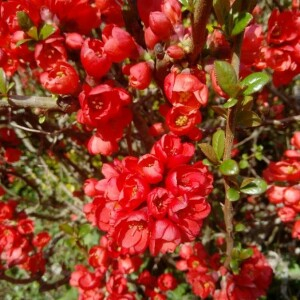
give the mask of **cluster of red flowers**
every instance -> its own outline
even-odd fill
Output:
[[[71,276],[70,284],[79,289],[79,300],[93,299],[97,300],[108,299],[125,299],[132,300],[136,299],[136,293],[128,289],[128,277],[133,273],[138,271],[142,263],[142,259],[137,255],[130,255],[128,254],[116,256],[109,250],[107,238],[103,236],[100,240],[99,245],[92,247],[89,252],[89,256],[88,260],[89,264],[94,270],[93,272],[89,271],[84,265],[77,265]],[[137,281],[140,287],[144,286],[143,293],[151,299],[163,300],[167,299],[165,293],[177,287],[177,281],[171,273],[164,273],[155,278],[149,271],[145,270],[139,274]]]
[[[278,9],[273,10],[268,22],[268,28],[266,41],[267,45],[262,47],[260,50],[261,57],[263,58],[262,62],[258,63],[258,67],[263,69],[267,67],[271,68],[273,71],[273,81],[276,86],[290,83],[293,78],[300,73],[300,58],[299,54],[300,44],[300,14],[298,9],[279,12]]]
[[[94,272],[89,271],[84,265],[77,265],[74,272],[71,274],[70,284],[78,289],[79,293],[79,300],[85,300],[92,299],[96,300],[109,299],[113,300],[116,299],[123,299],[134,300],[135,298],[135,293],[128,291],[128,281],[126,277],[138,270],[142,262],[141,258],[137,256],[123,255],[116,257],[108,250],[108,240],[104,237],[101,237],[99,245],[90,248],[88,261],[90,266],[94,268]]]
[[[21,151],[16,147],[20,144],[20,140],[17,137],[15,131],[11,129],[6,127],[2,127],[1,129],[0,127],[0,157],[4,156],[4,161],[0,161],[0,165],[4,163],[5,162],[10,163],[11,163],[15,162],[19,160],[21,155]]]
[[[294,149],[286,150],[283,159],[277,162],[271,162],[268,167],[264,172],[264,177],[267,182],[271,184],[267,192],[267,196],[270,202],[277,206],[277,212],[282,222],[291,222],[295,221],[292,233],[293,238],[300,239],[300,221],[299,217],[300,209],[300,187],[299,183],[300,177],[300,132],[295,132],[291,140],[291,144]]]
[[[154,144],[150,154],[145,154],[139,158],[127,156],[122,161],[116,160],[110,164],[103,164],[102,171],[105,178],[101,180],[91,179],[86,182],[85,189],[86,194],[94,198],[93,202],[85,206],[84,210],[89,221],[100,229],[107,232],[109,250],[119,254],[134,254],[143,253],[149,246],[152,256],[160,253],[173,252],[181,242],[192,241],[199,234],[203,219],[207,217],[210,211],[210,206],[205,197],[211,192],[213,179],[206,166],[199,162],[192,165],[187,165],[194,153],[194,145],[187,143],[182,143],[178,137],[170,134],[164,136]]]
[[[17,212],[17,201],[9,200],[0,204],[0,270],[5,270],[17,266],[33,274],[43,274],[45,270],[45,260],[43,256],[43,248],[47,245],[50,240],[50,235],[46,232],[41,232],[34,236],[34,224],[32,220],[27,217],[26,213],[22,211]]]
[[[189,243],[181,246],[179,253],[181,260],[177,261],[176,266],[180,271],[187,271],[186,276],[188,282],[191,286],[194,293],[202,299],[212,297],[217,300],[257,299],[265,294],[271,282],[272,276],[272,270],[265,258],[256,247],[252,247],[253,253],[252,257],[245,260],[241,263],[239,273],[235,275],[231,274],[224,268],[220,262],[220,255],[217,253],[210,257],[201,243]],[[221,278],[221,289],[216,289],[217,283]]]
[[[242,75],[244,76],[250,74],[252,66],[261,69],[269,68],[273,70],[273,81],[276,86],[282,85],[290,83],[293,78],[300,73],[300,58],[299,53],[300,41],[300,16],[298,7],[292,10],[286,10],[281,12],[277,9],[273,10],[268,22],[266,38],[264,38],[262,26],[254,23],[246,28],[242,48]]]
[[[207,104],[208,98],[208,89],[205,83],[205,73],[198,70],[185,69],[180,72],[178,70],[174,69],[171,73],[167,75],[164,81],[164,88],[165,94],[168,100],[172,105],[172,108],[167,110],[166,115],[166,122],[171,132],[172,132],[179,136],[186,135],[193,140],[199,140],[202,136],[201,131],[197,126],[201,121],[202,118],[199,109]]]

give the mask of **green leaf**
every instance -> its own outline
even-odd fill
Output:
[[[38,120],[39,124],[43,124],[45,122],[46,118],[46,116],[44,115],[40,115]]]
[[[225,146],[225,133],[223,130],[219,129],[213,135],[212,139],[212,143],[213,149],[216,155],[218,160],[222,160],[221,159],[223,155]]]
[[[234,36],[239,34],[244,31],[244,30],[246,27],[250,22],[253,18],[252,14],[251,14],[247,12],[240,12],[242,13],[238,13],[236,17],[234,19],[234,25],[231,34],[231,36]]]
[[[237,126],[240,128],[248,128],[253,127],[260,126],[262,122],[260,118],[255,112],[251,111],[240,111],[237,113],[236,120]]]
[[[230,267],[231,269],[234,274],[238,274],[239,272],[239,263],[237,259],[231,259],[230,263]]]
[[[249,167],[249,164],[247,160],[241,160],[239,163],[240,170],[241,169],[245,169]]]
[[[240,191],[246,194],[251,195],[258,195],[264,193],[267,189],[267,184],[263,179],[259,178],[245,178],[242,183],[240,189]]]
[[[32,21],[27,13],[23,11],[18,11],[16,14],[18,23],[22,30],[26,32],[34,25]]]
[[[216,75],[217,82],[223,91],[230,96],[230,97],[235,98],[240,90],[240,87],[238,81],[237,76],[234,69],[231,64],[225,61],[215,61],[214,64]]]
[[[226,196],[229,201],[236,201],[240,199],[240,192],[237,190],[233,188],[229,188],[226,193]]]
[[[244,224],[240,223],[239,223],[235,225],[235,231],[238,232],[243,232],[245,229],[246,228]]]
[[[248,259],[248,258],[252,257],[253,253],[253,249],[252,248],[248,248],[246,249],[242,249],[240,253],[240,257],[238,257],[242,260]]]
[[[44,24],[40,31],[39,35],[39,39],[41,40],[45,40],[46,39],[56,31],[55,27],[51,26],[53,25],[48,24]]]
[[[259,91],[269,82],[270,78],[268,74],[261,72],[257,72],[249,75],[241,81],[242,86],[247,88],[243,91],[244,96],[245,95],[250,95]]]
[[[3,69],[4,68],[0,68],[0,92],[2,95],[6,95],[7,93],[7,88],[6,75]]]
[[[236,105],[238,101],[237,99],[233,98],[229,98],[227,102],[224,104],[223,103],[223,107],[227,109]]]
[[[220,25],[223,25],[225,22],[227,16],[230,10],[230,1],[228,0],[213,0],[213,6],[217,20]]]
[[[219,169],[222,174],[228,176],[237,175],[239,172],[239,168],[238,164],[235,160],[229,159],[227,160],[226,160],[221,164]]]
[[[213,148],[210,144],[206,143],[201,143],[197,146],[199,146],[201,150],[208,159],[214,164],[218,164],[219,162],[215,152]]]
[[[79,231],[78,233],[79,237],[82,237],[88,234],[89,232],[90,234],[91,228],[89,224],[83,224],[79,226]]]
[[[37,28],[36,26],[32,26],[27,32],[28,35],[33,39],[37,41],[38,39],[38,33]]]
[[[19,40],[16,44],[16,47],[18,47],[23,44],[31,40],[32,39],[21,39],[23,40]]]
[[[220,106],[211,106],[211,109],[218,115],[226,119],[227,117],[227,113],[226,109]]]
[[[69,224],[65,223],[59,225],[60,230],[64,232],[65,233],[70,234],[68,235],[73,235],[74,231],[74,230]]]

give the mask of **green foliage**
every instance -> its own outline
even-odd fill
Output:
[[[231,187],[231,188],[228,189],[226,193],[226,196],[229,201],[236,201],[240,199],[240,192],[237,190]]]
[[[239,172],[239,168],[238,164],[235,160],[231,159],[229,159],[224,161],[223,161],[219,168],[220,172],[224,175],[226,176],[230,176],[237,175]]]
[[[215,61],[214,64],[216,75],[217,81],[222,90],[231,97],[234,98],[236,97],[240,90],[240,88],[237,76],[235,71],[231,64],[225,61]]]
[[[218,160],[221,160],[222,157],[224,152],[225,144],[225,133],[223,130],[219,129],[213,134],[212,141],[212,143],[213,149],[216,155]]]
[[[263,72],[257,72],[249,75],[241,81],[241,83],[244,89],[243,94],[246,95],[250,95],[259,91],[270,81],[270,76],[267,74]]]
[[[258,195],[264,193],[267,189],[267,184],[263,179],[259,178],[245,178],[242,183],[240,189],[240,191],[246,194],[251,195]]]
[[[243,32],[247,26],[251,21],[253,18],[252,14],[251,14],[247,12],[240,12],[242,13],[237,13],[234,17],[233,21],[234,23],[233,28],[231,32],[231,36],[234,36],[239,34]]]

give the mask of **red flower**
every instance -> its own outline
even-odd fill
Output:
[[[163,178],[163,174],[164,170],[163,165],[156,156],[155,156],[151,154],[146,154],[141,157],[140,158],[138,162],[138,167],[140,171],[140,172],[147,181],[148,183],[153,184],[160,182]]]
[[[4,157],[6,162],[11,163],[19,161],[21,154],[22,154],[20,150],[18,149],[10,148],[6,148],[5,151]]]
[[[281,160],[283,161],[275,162],[271,162],[266,170],[264,170],[263,174],[265,179],[269,182],[276,181],[299,181],[300,179],[300,162],[289,160]]]
[[[205,196],[209,194],[213,188],[212,184],[213,180],[212,174],[209,172],[207,167],[202,164],[202,162],[198,162],[191,166],[185,165],[179,166],[171,170],[168,174],[166,180],[166,185],[167,189],[171,191],[175,195],[182,195],[186,194],[189,196]]]
[[[102,38],[105,44],[104,46],[104,50],[113,62],[119,62],[127,58],[135,58],[138,54],[137,47],[133,38],[129,33],[113,24],[108,24],[104,29],[102,34]]]
[[[162,12],[166,15],[173,25],[178,24],[181,20],[181,6],[177,0],[163,0],[161,7]]]
[[[149,239],[148,218],[146,212],[142,210],[140,210],[121,215],[121,214],[116,217],[116,222],[109,233],[109,238],[111,238],[109,241],[111,250],[119,250],[122,254],[136,254],[143,253],[147,248],[149,243]]]
[[[76,71],[71,65],[63,61],[59,61],[61,62],[57,62],[55,66],[47,72],[41,74],[40,79],[42,85],[46,89],[53,93],[58,94],[73,94],[77,91],[79,84],[79,77]]]
[[[46,40],[39,43],[35,46],[34,56],[37,64],[40,67],[44,70],[47,71],[52,69],[56,66],[58,61],[66,61],[67,59],[67,55],[66,50],[62,42],[63,38],[58,36],[59,37],[51,37]]]
[[[166,122],[171,131],[176,134],[180,136],[183,135],[188,135],[193,132],[193,131],[196,127],[195,126],[199,123],[201,122],[202,118],[200,113],[198,109],[192,110],[185,106],[174,106],[168,113],[166,117]]]
[[[208,90],[207,86],[203,83],[194,75],[187,73],[183,73],[177,74],[173,72],[168,74],[164,81],[164,89],[166,96],[172,105],[176,106],[183,105],[191,110],[198,109],[202,106],[206,105],[208,98]]]
[[[39,249],[41,249],[45,247],[49,242],[51,239],[51,237],[48,232],[40,232],[40,233],[36,235],[33,239],[33,245]]]
[[[89,75],[94,77],[98,79],[106,74],[110,68],[112,63],[110,58],[104,50],[104,44],[101,40],[89,38],[85,40],[81,49],[80,57],[84,68]]]
[[[277,45],[285,43],[290,43],[298,38],[300,33],[299,29],[300,25],[300,16],[294,12],[288,11],[279,12],[278,9],[273,10],[268,22],[268,31],[267,40],[269,44],[275,44]]]
[[[164,13],[159,11],[151,11],[149,17],[149,25],[154,34],[156,35],[162,40],[168,39],[172,32],[172,25],[170,21]]]
[[[300,219],[296,221],[293,227],[292,233],[292,237],[294,238],[298,238],[296,239],[300,240]]]
[[[148,87],[151,81],[151,74],[152,72],[150,67],[148,63],[144,62],[141,62],[134,65],[130,68],[129,83],[133,88],[140,89],[140,90],[145,89]]]
[[[158,220],[151,224],[151,228],[150,249],[151,255],[156,256],[160,252],[164,254],[168,252],[174,252],[175,248],[180,244],[181,240],[181,234],[179,230],[176,225],[167,219]]]
[[[189,162],[194,154],[195,148],[193,144],[189,143],[181,143],[180,138],[174,135],[170,134],[164,134],[160,139],[160,140],[155,143],[151,151],[151,153],[155,155],[161,161],[165,164],[167,168],[173,168],[179,165],[184,164]]]
[[[147,197],[147,201],[149,213],[151,215],[157,219],[163,219],[166,215],[169,208],[169,205],[171,201],[174,196],[167,190],[161,187],[158,187],[151,190]]]
[[[174,290],[177,286],[178,284],[176,278],[170,273],[164,273],[158,277],[158,286],[161,291],[163,291]]]
[[[23,235],[27,235],[33,233],[34,228],[34,224],[32,220],[28,219],[22,219],[18,221],[17,228],[18,232]]]

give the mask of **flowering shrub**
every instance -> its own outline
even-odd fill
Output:
[[[179,299],[183,297],[222,300],[280,299],[298,298],[299,248],[296,244],[300,237],[300,138],[299,125],[300,23],[299,0],[292,1],[188,0],[90,0],[61,1],[57,0],[0,0],[0,284],[4,299],[44,299],[45,295],[55,299]]]

